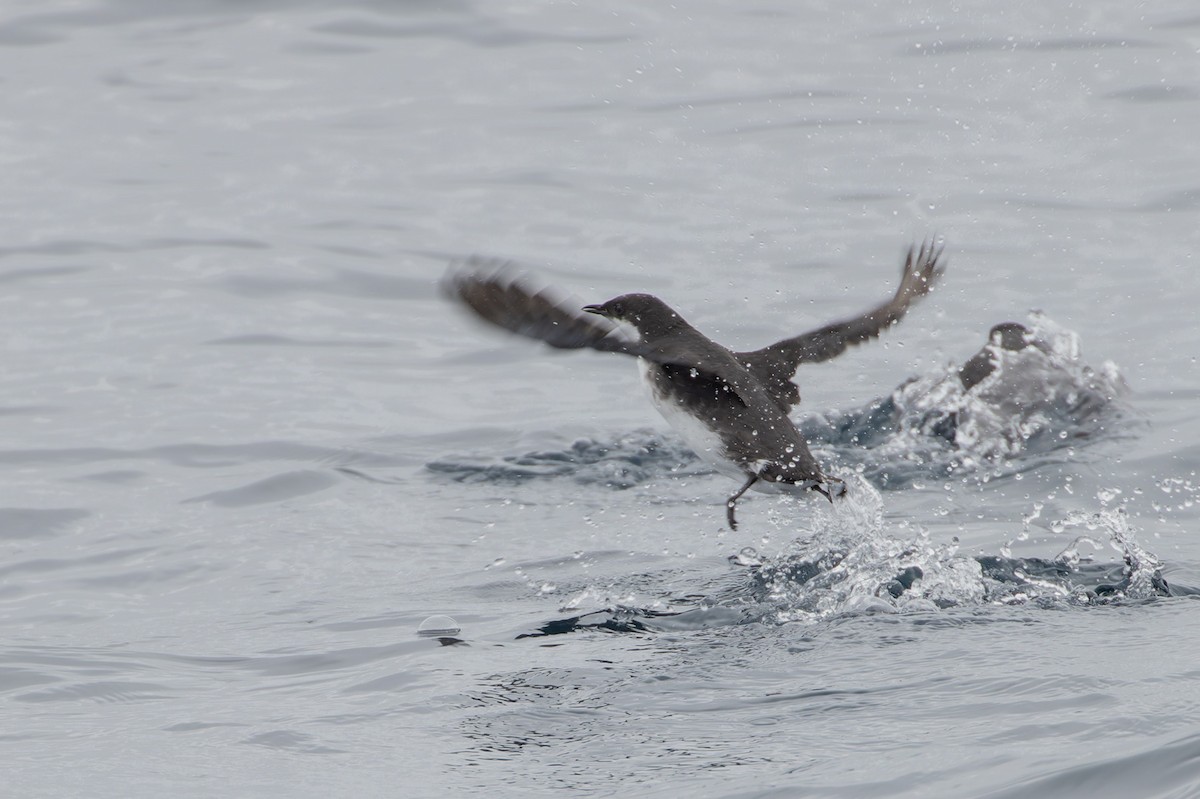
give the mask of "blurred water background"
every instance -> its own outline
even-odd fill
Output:
[[[1200,278],[1200,19],[1193,2],[1131,3],[561,3],[8,0],[0,11],[0,309],[4,351],[0,410],[0,772],[11,796],[441,796],[500,795],[940,797],[991,796],[1187,797],[1200,795],[1200,543],[1198,531]],[[556,353],[485,329],[448,304],[436,287],[449,262],[472,254],[508,258],[591,303],[631,290],[656,292],[723,344],[746,350],[865,309],[894,290],[903,249],[934,232],[946,240],[949,267],[941,287],[883,340],[802,372],[799,420],[821,459],[856,489],[843,505],[754,495],[739,506],[740,530],[725,530],[721,502],[736,486],[695,461],[643,397],[632,361],[590,353]],[[1006,370],[990,397],[964,396],[953,372],[1002,320],[1030,323],[1048,347]]]

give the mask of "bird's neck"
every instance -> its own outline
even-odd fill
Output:
[[[640,320],[636,327],[642,342],[655,341],[674,336],[690,331],[695,332],[694,328],[676,313],[659,319],[651,320]]]

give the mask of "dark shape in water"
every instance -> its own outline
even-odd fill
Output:
[[[999,556],[976,556],[975,560],[979,562],[984,576],[998,582],[1014,585],[1026,585],[1033,579],[1062,584],[1071,584],[1083,589],[1089,599],[1102,599],[1123,596],[1130,586],[1135,564],[1127,557],[1119,564],[1112,565],[1096,564],[1073,566],[1063,561],[1038,558],[1007,558]],[[1157,569],[1150,577],[1150,585],[1157,596],[1182,596],[1196,593],[1195,589],[1171,586]]]
[[[545,623],[534,632],[517,635],[516,639],[543,637],[571,633],[586,629],[622,633],[641,633],[652,632],[652,629],[634,615],[634,611],[617,609],[596,611],[566,618],[553,620]],[[639,615],[650,617],[658,615],[674,615],[656,613],[652,611],[638,611]]]
[[[999,367],[998,349],[1017,352],[1031,346],[1046,352],[1046,345],[1035,338],[1033,333],[1027,326],[1014,322],[1005,322],[993,326],[989,333],[987,344],[960,368],[958,375],[965,391],[969,391],[993,373]]]
[[[726,597],[730,607],[740,609],[738,613],[721,612],[702,596],[683,597],[673,601],[679,605],[702,604],[698,607],[666,611],[625,607],[615,607],[548,621],[534,631],[516,636],[517,640],[568,634],[589,630],[604,632],[642,634],[661,632],[662,628],[681,629],[706,627],[714,625],[756,623],[771,619],[774,608],[769,597],[777,593],[781,581],[800,587],[841,567],[843,553],[831,552],[817,560],[797,560],[775,564],[768,568],[756,565],[749,567],[752,585]],[[1107,604],[1125,598],[1132,587],[1137,565],[1128,557],[1119,563],[1073,565],[1062,560],[1038,558],[1015,558],[984,554],[973,559],[979,563],[982,577],[998,586],[984,598],[985,602],[1008,600],[1014,592],[1027,591],[1042,595],[1048,585],[1068,589],[1070,603],[1085,606]],[[921,567],[914,565],[900,570],[891,580],[880,586],[878,596],[898,600],[926,575]],[[1156,597],[1200,596],[1200,589],[1168,583],[1158,569],[1150,577],[1150,589]],[[958,602],[941,600],[934,603],[942,608],[958,606]]]
[[[658,474],[669,472],[678,473],[682,465],[694,460],[690,452],[679,443],[649,431],[634,431],[611,441],[580,439],[559,448],[540,448],[517,455],[507,455],[498,458],[472,457],[444,458],[425,464],[430,471],[448,475],[458,482],[517,483],[544,477],[568,476],[585,485],[599,484],[620,490],[640,484]]]

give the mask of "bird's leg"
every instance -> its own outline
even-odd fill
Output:
[[[840,497],[844,496],[847,492],[847,488],[844,481],[827,481],[825,485],[817,483],[811,486],[811,489],[822,495],[832,503],[835,496]],[[835,482],[841,484],[835,486]]]
[[[736,531],[737,527],[734,511],[736,501],[759,479],[759,475],[755,474],[750,476],[747,482],[733,495],[726,501],[727,511],[727,519],[730,529]]]

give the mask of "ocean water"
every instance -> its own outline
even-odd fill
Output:
[[[1200,72],[1200,17],[1191,3],[728,4],[556,3],[9,1],[0,12],[1,314],[5,344],[0,420],[0,775],[11,796],[530,796],[861,797],[1200,797],[1200,372]],[[801,372],[798,420],[819,459],[851,485],[842,503],[753,494],[739,503],[739,530],[725,529],[722,500],[737,487],[696,460],[653,412],[628,358],[557,351],[487,329],[444,298],[437,285],[452,261],[501,257],[588,303],[633,290],[655,292],[725,345],[747,350],[868,308],[894,290],[904,249],[934,234],[945,242],[948,268],[938,289],[883,339]],[[1003,320],[1028,323],[1044,346],[1010,356],[978,391],[964,392],[955,371]]]

